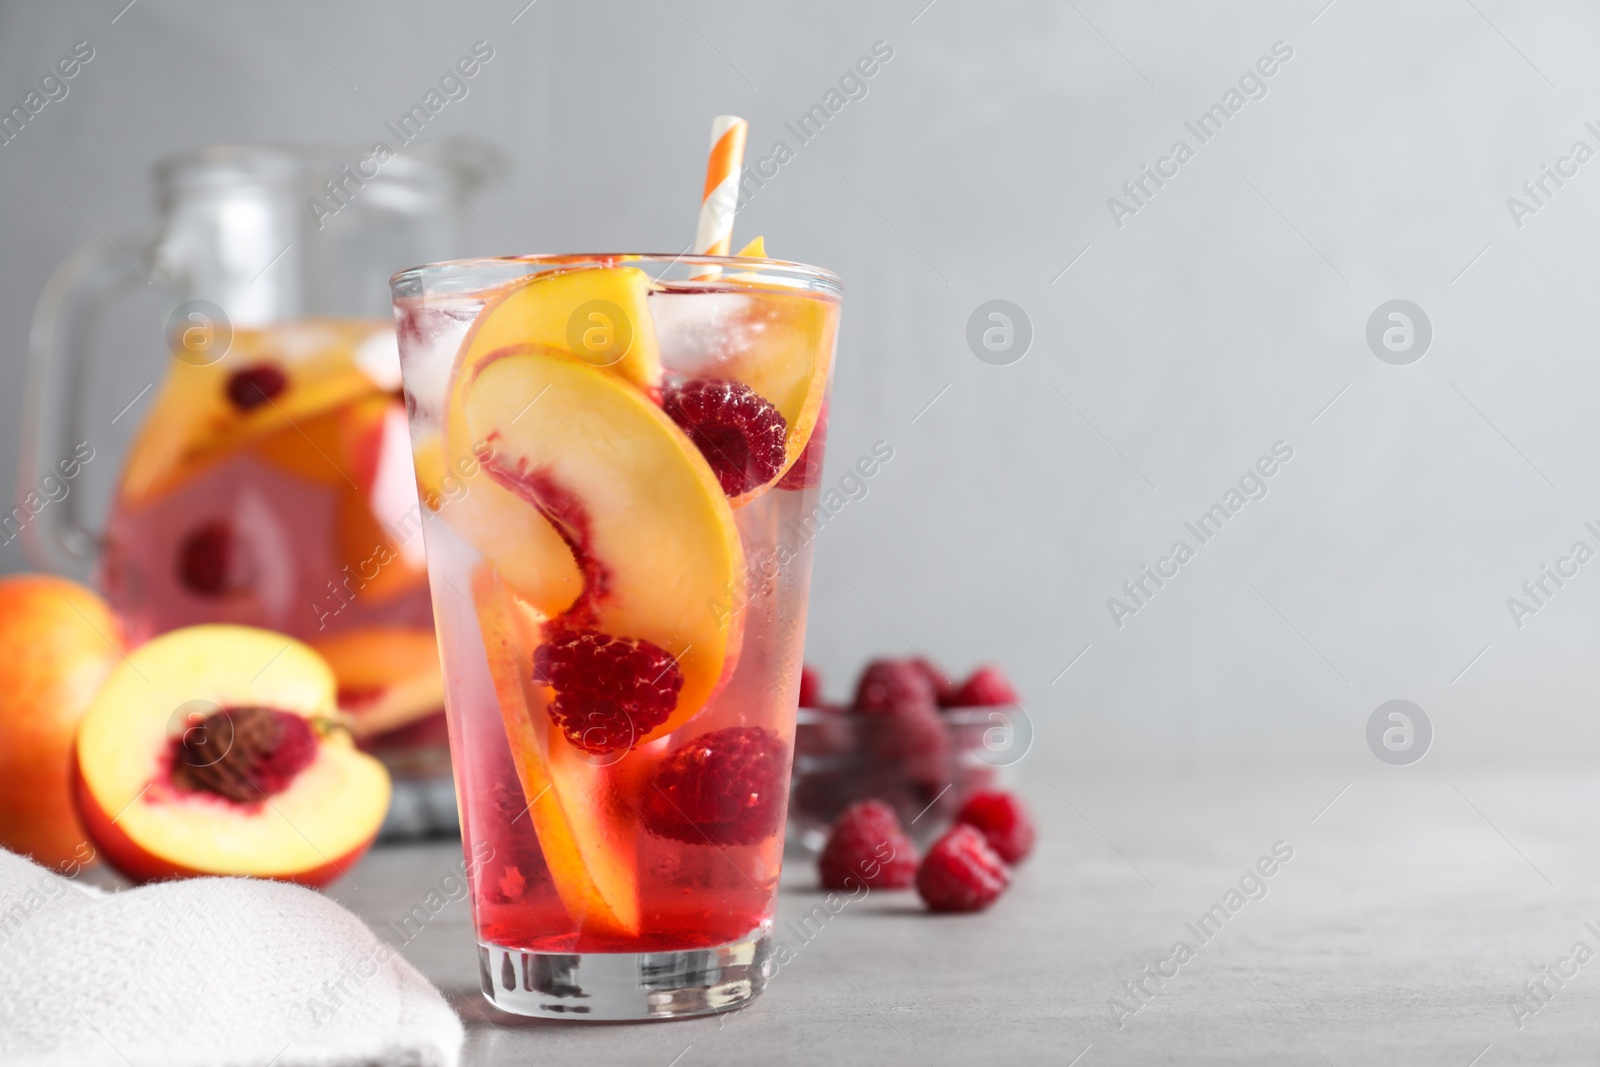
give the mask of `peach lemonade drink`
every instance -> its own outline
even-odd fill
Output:
[[[235,623],[270,629],[304,639],[324,655],[337,674],[340,708],[352,716],[354,734],[367,747],[444,767],[442,728],[442,682],[437,663],[416,492],[392,324],[380,320],[314,319],[235,331],[228,346],[175,347],[167,377],[133,444],[117,488],[106,540],[101,582],[133,645],[174,629],[201,623]]]
[[[731,257],[540,256],[434,265],[399,274],[393,281],[417,475],[424,500],[439,504],[423,528],[445,672],[451,743],[466,849],[477,858],[471,897],[485,993],[507,1011],[595,1019],[662,1017],[723,1010],[755,996],[771,967],[770,929],[780,869],[810,566],[803,520],[815,507],[840,289],[833,275],[793,264]]]

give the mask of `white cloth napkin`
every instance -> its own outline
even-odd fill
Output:
[[[348,911],[316,892],[289,884],[242,878],[197,878],[102,895],[0,849],[0,1063],[17,1067],[340,1067],[375,1064],[409,1067],[457,1067],[464,1036],[462,1023],[438,992],[411,966]]]

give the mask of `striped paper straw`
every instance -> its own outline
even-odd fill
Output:
[[[722,115],[713,120],[710,152],[694,247],[696,254],[727,256],[729,252],[748,124],[737,116]]]

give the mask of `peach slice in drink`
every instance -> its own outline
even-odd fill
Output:
[[[549,617],[560,615],[583,594],[584,576],[561,534],[535,509],[527,507],[515,495],[482,472],[483,464],[494,457],[494,444],[470,435],[463,403],[464,383],[483,360],[464,348],[450,388],[445,429],[440,441],[425,439],[415,453],[419,493],[425,506],[439,513],[484,556],[495,561],[501,575]]]
[[[527,344],[567,353],[593,366],[607,369],[652,395],[659,389],[662,373],[659,351],[647,301],[651,281],[643,271],[632,267],[599,267],[544,274],[508,288],[485,305],[463,342],[458,371],[479,363],[485,356],[513,344]]]
[[[716,279],[714,293],[691,295],[667,289],[654,295],[659,340],[670,364],[688,377],[740,381],[775,408],[786,424],[784,459],[772,478],[734,498],[734,507],[743,507],[775,484],[803,453],[812,436],[825,401],[837,314],[836,303],[774,285],[751,273],[732,273]]]
[[[413,454],[419,498],[422,504],[431,511],[437,511],[442,506],[448,471],[446,461],[442,434],[435,430],[413,445]]]
[[[737,340],[723,356],[717,375],[742,381],[777,408],[787,424],[785,470],[797,460],[811,437],[824,403],[837,320],[837,305],[810,296],[777,292],[763,286],[757,297],[747,300],[729,322],[730,336]],[[755,495],[746,494],[741,503]]]
[[[480,552],[496,560],[504,576],[552,618],[568,609],[584,591],[584,579],[558,531],[535,510],[517,506],[515,496],[492,480],[474,478],[455,499],[440,501],[427,477],[427,472],[475,474],[479,461],[493,451],[493,444],[468,432],[463,406],[464,389],[480,367],[510,345],[530,345],[592,364],[596,363],[653,397],[659,395],[661,364],[648,304],[649,278],[636,267],[583,268],[540,276],[505,287],[485,304],[463,340],[449,391],[442,456],[425,455],[418,466],[425,503],[438,503],[454,527],[462,531]],[[523,401],[530,407],[540,399],[531,395]]]
[[[583,595],[585,580],[578,563],[560,532],[536,509],[529,506],[483,471],[484,466],[495,459],[496,444],[470,437],[461,405],[454,403],[436,483],[418,482],[425,502],[436,509],[452,528],[462,533],[483,556],[494,561],[502,577],[547,616],[561,615]],[[455,496],[441,492],[445,469],[471,472]]]
[[[545,708],[549,690],[532,682],[532,654],[539,642],[543,616],[497,578],[486,562],[473,572],[472,591],[487,658],[513,760],[544,859],[563,905],[580,929],[597,934],[635,936],[642,930],[634,830],[619,819],[606,798],[611,789],[609,768],[585,761],[552,724]]]
[[[511,346],[475,368],[463,384],[461,409],[467,438],[488,444],[483,474],[510,497],[514,507],[541,516],[559,535],[559,549],[542,542],[509,546],[516,571],[491,554],[502,578],[546,617],[562,616],[564,624],[651,643],[673,656],[684,679],[675,707],[666,719],[633,740],[641,745],[671,732],[703,708],[735,666],[742,632],[745,568],[739,530],[719,482],[695,446],[658,406],[618,377],[559,354],[527,346]],[[575,560],[584,580],[580,598],[540,603],[541,588],[521,589],[518,575],[566,566]],[[539,404],[537,417],[523,417],[534,402]]]

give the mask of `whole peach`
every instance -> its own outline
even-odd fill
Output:
[[[72,798],[73,737],[80,718],[122,652],[121,630],[106,604],[88,588],[59,577],[37,574],[0,578],[0,845],[55,868],[86,861],[91,854]]]

